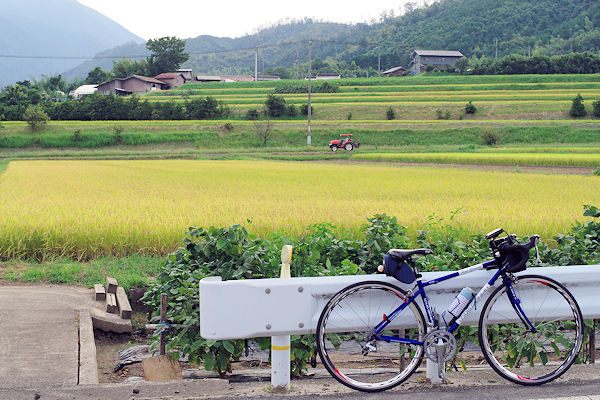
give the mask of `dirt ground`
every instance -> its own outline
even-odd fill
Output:
[[[100,331],[102,330],[94,330],[98,368],[99,383],[119,383],[131,376],[143,376],[143,371],[141,363],[137,363],[126,366],[117,372],[113,372],[113,368],[118,364],[118,352],[133,346],[141,344],[149,344],[150,341],[143,335],[126,333],[122,334]]]

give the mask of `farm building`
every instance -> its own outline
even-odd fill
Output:
[[[86,95],[90,95],[96,93],[97,91],[98,86],[97,84],[95,85],[84,85],[80,86],[74,90],[72,94],[73,98],[78,99]]]
[[[129,95],[135,93],[144,93],[150,91],[162,90],[167,88],[167,84],[157,79],[136,75],[125,78],[117,78],[99,85],[97,91],[98,93],[106,95],[110,94],[121,95]]]
[[[180,72],[174,73],[162,73],[154,77],[154,79],[164,82],[167,86],[167,89],[170,89],[174,87],[178,87],[184,84],[186,81],[184,74]]]
[[[459,59],[463,57],[463,54],[458,51],[436,50],[415,50],[411,56],[411,61],[409,65],[412,74],[417,74],[424,71],[427,66],[452,66]]]
[[[382,73],[383,77],[389,77],[402,75],[406,70],[405,68],[401,66],[396,66],[398,67],[394,67],[387,70]]]
[[[185,69],[181,68],[183,69],[178,69],[177,72],[182,73],[184,77],[185,81],[185,83],[189,82],[193,80],[193,70],[191,69]]]

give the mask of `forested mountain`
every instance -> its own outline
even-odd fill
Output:
[[[458,50],[469,57],[496,57],[496,39],[498,58],[510,54],[533,55],[537,54],[546,55],[563,54],[575,51],[600,51],[600,2],[596,0],[438,0],[425,7],[415,9],[396,18],[390,13],[382,13],[382,19],[376,23],[352,25],[318,22],[307,19],[270,27],[253,34],[234,39],[203,36],[187,40],[186,51],[191,55],[184,67],[193,68],[197,74],[254,74],[255,47],[259,46],[259,71],[283,73],[295,78],[297,54],[301,64],[307,62],[308,40],[313,39],[312,58],[324,60],[315,62],[313,66],[317,72],[337,72],[347,76],[366,73],[365,69],[377,70],[379,55],[382,70],[398,65],[407,66],[412,51],[416,48]],[[97,64],[110,71],[113,62],[109,59],[88,61],[69,73],[67,77],[83,76]],[[147,55],[144,44],[125,46],[102,53],[102,56]],[[306,70],[301,71],[302,77]]]
[[[49,75],[61,73],[80,64],[82,60],[72,59],[42,58],[44,57],[71,56],[91,56],[100,51],[128,42],[140,42],[144,40],[131,33],[115,22],[99,13],[73,0],[0,0],[0,66],[0,87],[18,80],[40,78],[42,74]],[[8,56],[27,56],[33,58],[17,58]]]

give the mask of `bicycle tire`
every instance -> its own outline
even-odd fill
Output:
[[[339,382],[353,389],[366,392],[377,392],[389,389],[402,383],[418,368],[423,357],[423,345],[398,343],[380,340],[369,343],[377,350],[371,350],[364,354],[363,350],[374,326],[384,318],[384,313],[391,313],[408,299],[405,291],[387,282],[369,281],[351,285],[343,289],[333,296],[323,309],[317,325],[316,335],[317,349],[323,364],[330,374]],[[390,336],[393,331],[397,335],[421,341],[426,332],[426,321],[420,308],[414,301],[397,315],[384,332]]]
[[[481,312],[479,323],[479,342],[485,358],[490,366],[502,377],[512,382],[523,385],[540,385],[551,381],[564,374],[577,358],[582,345],[584,323],[580,309],[574,297],[562,284],[550,278],[538,275],[523,275],[516,278],[511,284],[522,309],[537,331],[532,331],[518,315],[510,300],[508,287],[505,282],[489,296]],[[542,308],[547,315],[541,314]]]

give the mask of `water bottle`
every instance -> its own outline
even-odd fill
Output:
[[[451,326],[455,321],[463,312],[468,306],[474,298],[474,294],[471,288],[465,287],[460,292],[449,306],[447,310],[443,314],[443,319],[445,323],[449,318],[453,319],[446,325]]]

